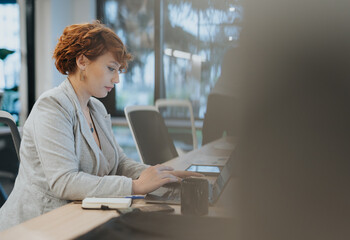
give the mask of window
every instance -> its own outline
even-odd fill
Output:
[[[220,67],[222,58],[225,52],[229,48],[234,47],[237,43],[240,28],[236,22],[240,23],[240,14],[238,6],[234,5],[234,1],[210,1],[194,0],[190,1],[180,0],[166,0],[164,3],[164,30],[163,59],[164,71],[165,93],[165,98],[188,99],[192,102],[195,117],[203,119],[206,109],[207,97],[220,74]]]
[[[1,109],[8,111],[13,115],[17,122],[20,110],[18,87],[20,79],[21,53],[20,48],[20,26],[19,5],[14,1],[2,1],[0,4],[0,23],[1,35],[6,37],[0,38],[1,59],[0,62],[0,83],[1,105]]]
[[[192,103],[196,119],[203,119],[206,109],[207,97],[220,75],[221,61],[226,50],[236,46],[238,41],[242,14],[242,9],[237,1],[233,0],[223,1],[211,0],[207,1],[197,0],[166,0],[162,1],[148,0],[97,0],[98,19],[114,30],[127,46],[130,52],[134,54],[135,59],[130,65],[127,74],[122,74],[120,83],[116,86],[115,103],[117,114],[121,115],[126,105],[149,105],[154,104],[155,98],[166,98],[189,99]],[[155,48],[160,48],[163,70],[161,77],[161,86],[157,86],[156,79]],[[157,28],[162,28],[162,41],[157,40],[154,33]],[[160,9],[161,13],[155,12],[155,9]],[[156,21],[158,16],[161,21]],[[159,46],[155,45],[159,42]]]
[[[104,23],[115,31],[134,56],[134,60],[130,63],[127,74],[120,74],[120,82],[116,87],[116,109],[118,114],[121,115],[126,105],[149,105],[154,103],[154,28],[154,1],[140,0],[116,1],[99,1],[102,5],[102,18]]]

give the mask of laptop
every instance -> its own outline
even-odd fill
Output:
[[[147,194],[144,200],[149,203],[156,203],[177,204],[181,204],[181,183],[170,183],[164,185],[158,189],[152,192]],[[211,182],[210,176],[208,180],[209,182],[209,204],[212,205],[218,200],[225,187],[230,179],[232,175],[233,153],[231,153],[230,157],[221,171],[215,180]]]

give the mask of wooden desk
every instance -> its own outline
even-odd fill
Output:
[[[37,240],[44,239],[71,239],[76,237],[107,221],[111,218],[120,215],[114,210],[82,210],[81,204],[71,203],[35,218],[13,227],[0,233],[0,239],[4,240],[9,239],[33,239]],[[169,161],[165,164],[173,167],[178,170],[183,170],[193,163],[209,164],[224,165],[227,160],[229,155],[233,149],[233,139],[229,138],[224,138],[206,145],[201,148]],[[229,217],[231,212],[226,209],[228,205],[221,199],[227,199],[225,195],[230,195],[229,191],[225,191],[220,198],[215,207],[209,207],[209,216],[223,216]],[[137,200],[132,204],[135,206],[145,205],[144,200]],[[172,205],[176,213],[180,213],[180,205]]]

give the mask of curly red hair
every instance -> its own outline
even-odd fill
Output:
[[[76,58],[82,54],[92,61],[107,52],[111,52],[120,65],[120,72],[126,72],[128,64],[128,61],[132,61],[132,55],[127,51],[126,47],[118,36],[113,31],[102,24],[98,20],[92,23],[76,24],[68,26],[64,29],[63,33],[59,39],[54,51],[53,56],[55,60],[55,64],[58,71],[65,75],[75,72],[77,67],[76,62]]]

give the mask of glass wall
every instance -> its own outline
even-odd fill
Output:
[[[3,1],[3,3],[0,2],[0,22],[1,36],[7,36],[5,37],[0,37],[0,103],[1,109],[10,112],[14,117],[17,122],[20,110],[19,94],[18,89],[20,78],[21,57],[20,44],[20,26],[19,5],[13,1]]]
[[[133,54],[134,60],[129,64],[128,73],[120,75],[120,82],[116,87],[116,109],[118,113],[122,113],[126,105],[150,105],[154,103],[154,39],[154,1],[146,0],[130,0],[124,1],[106,0],[97,2],[102,5],[102,17],[105,24],[115,30],[117,34],[127,46],[129,51]]]
[[[236,46],[238,41],[242,16],[242,10],[238,1],[232,0],[210,0],[206,1],[200,0],[97,0],[98,18],[117,33],[128,47],[129,51],[133,53],[135,60],[130,64],[128,73],[121,75],[121,82],[117,85],[115,97],[117,111],[120,115],[126,105],[154,105],[155,96],[172,99],[189,99],[192,103],[196,119],[203,119],[206,109],[207,97],[219,77],[222,58],[226,50]],[[161,78],[162,87],[156,87],[155,78],[155,47],[160,47],[163,64],[163,74]],[[155,46],[155,38],[154,33],[156,28],[161,28],[163,35],[159,46]],[[155,12],[156,4],[161,4],[160,24],[156,23],[155,18],[160,14]]]
[[[193,0],[189,1],[183,0],[165,0],[164,5],[164,41],[163,48],[164,78],[166,94],[166,98],[185,99],[189,99],[192,103],[195,117],[202,119],[206,110],[207,97],[220,74],[220,68],[222,57],[227,49],[236,46],[240,29],[239,24],[241,20],[241,10],[239,5],[234,1],[213,1]]]

